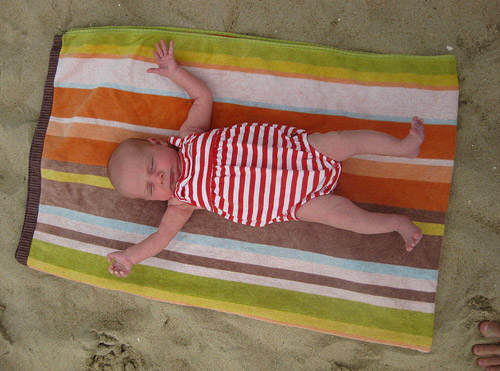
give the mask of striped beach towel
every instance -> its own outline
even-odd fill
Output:
[[[431,350],[439,260],[454,158],[458,94],[455,58],[451,56],[426,57],[352,52],[316,45],[216,32],[168,28],[111,27],[72,30],[54,39],[43,105],[30,156],[30,177],[26,217],[16,259],[34,269],[84,283],[178,304],[200,307],[361,340],[427,351]],[[408,132],[413,114],[425,118],[426,138],[419,158],[409,159],[362,155],[344,162],[336,193],[347,197],[369,211],[405,213],[425,232],[422,241],[412,253],[405,252],[402,239],[395,233],[366,236],[311,223],[285,222],[259,228],[235,224],[207,211],[197,211],[165,251],[135,267],[126,280],[109,275],[105,256],[115,249],[123,249],[154,232],[166,207],[166,203],[124,199],[113,189],[106,175],[106,163],[111,152],[124,138],[176,135],[192,103],[185,92],[167,79],[144,72],[155,64],[152,52],[156,41],[174,39],[177,62],[207,83],[214,95],[213,128],[245,122],[284,124],[316,132],[335,130],[374,129],[403,138]]]

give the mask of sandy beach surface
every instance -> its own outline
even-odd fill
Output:
[[[476,330],[479,320],[500,319],[500,0],[457,1],[447,0],[390,1],[386,0],[319,1],[225,0],[187,1],[105,0],[0,0],[0,195],[1,199],[0,300],[0,370],[343,370],[479,370],[470,351],[472,344],[485,341]],[[50,50],[54,36],[72,28],[109,25],[171,26],[217,30],[289,40],[310,42],[358,51],[426,55],[454,54],[457,58],[460,89],[456,158],[440,268],[433,349],[429,354],[387,346],[372,344],[271,324],[207,310],[174,305],[84,285],[37,272],[17,263],[14,258],[23,223],[27,193],[28,159],[31,141],[40,110]]]

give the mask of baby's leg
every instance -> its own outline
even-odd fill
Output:
[[[412,120],[411,127],[409,134],[402,140],[385,133],[368,130],[361,130],[330,132],[323,134],[312,134],[307,137],[311,146],[326,156],[337,161],[343,161],[354,155],[371,154],[375,155],[392,156],[413,158],[418,156],[420,151],[420,147],[425,137],[423,124],[423,120],[415,116]]]
[[[314,222],[325,224],[341,229],[347,230],[363,234],[377,234],[393,232],[398,232],[403,238],[405,242],[407,251],[411,251],[422,238],[422,231],[405,216],[396,214],[387,214],[371,212],[361,209],[349,200],[341,196],[329,194],[315,198],[307,202],[298,209],[296,215],[299,220]]]

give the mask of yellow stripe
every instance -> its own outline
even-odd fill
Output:
[[[237,314],[253,318],[306,329],[367,341],[382,343],[416,349],[429,352],[432,341],[432,337],[421,336],[374,328],[333,321],[292,313],[239,304],[183,295],[130,283],[123,279],[116,279],[111,276],[107,279],[86,274],[46,263],[33,258],[28,257],[28,266],[35,269],[61,277],[81,282],[103,288],[121,291],[172,303],[212,309],[223,312]]]
[[[400,72],[396,73],[368,72],[356,71],[344,68],[310,65],[312,64],[284,61],[270,60],[259,58],[241,57],[230,55],[183,51],[176,48],[176,57],[178,61],[191,63],[205,67],[215,66],[236,67],[253,70],[263,70],[294,74],[320,78],[331,78],[364,82],[424,85],[449,88],[457,88],[457,82],[456,75],[426,75]],[[116,55],[133,58],[137,56],[139,60],[146,60],[154,64],[153,47],[135,46],[130,47],[107,44],[94,45],[90,44],[86,44],[79,46],[63,46],[61,56],[72,54],[93,54],[99,57]]]
[[[437,236],[443,236],[444,234],[445,225],[443,224],[433,223],[419,222],[413,221],[413,223],[419,227],[422,231],[424,235]]]
[[[86,174],[82,174],[62,172],[41,168],[41,174],[43,178],[50,180],[61,182],[85,184],[102,188],[114,189],[109,180],[109,178],[100,176]]]

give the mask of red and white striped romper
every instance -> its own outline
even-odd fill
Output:
[[[182,139],[170,137],[168,142],[179,148],[179,153],[183,166],[174,194],[180,201],[215,212],[226,218],[239,223],[255,226],[262,226],[280,221],[297,220],[296,212],[299,207],[312,198],[332,192],[336,185],[341,171],[341,164],[321,154],[310,146],[307,139],[308,133],[304,130],[281,125],[257,124],[245,123],[226,128],[215,129],[205,133],[192,134]]]

